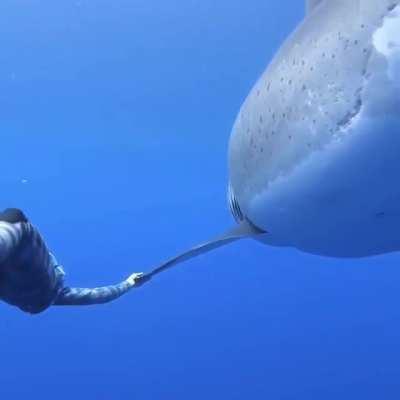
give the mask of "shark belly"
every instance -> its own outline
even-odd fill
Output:
[[[322,150],[311,155],[288,174],[284,174],[269,185],[267,189],[254,195],[243,210],[250,221],[269,232],[261,238],[267,244],[282,246],[292,246],[307,252],[334,257],[362,257],[400,250],[399,226],[400,222],[400,119],[388,118],[375,119],[360,115],[346,140],[339,143],[333,143]]]

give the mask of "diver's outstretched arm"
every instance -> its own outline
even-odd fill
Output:
[[[141,285],[148,281],[154,276],[159,274],[185,261],[237,240],[258,236],[265,233],[247,221],[242,221],[242,223],[224,234],[212,240],[196,246],[181,254],[163,263],[148,273],[137,273],[133,274],[126,280],[118,284],[114,285],[96,288],[74,288],[66,287],[61,290],[53,305],[91,305],[105,303],[115,300],[133,288]]]
[[[101,304],[110,302],[118,298],[129,291],[134,287],[138,286],[142,283],[141,277],[144,275],[140,273],[133,273],[130,277],[119,284],[94,288],[78,288],[64,287],[60,292],[54,304],[54,305],[67,306],[90,305]]]

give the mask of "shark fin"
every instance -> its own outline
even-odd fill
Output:
[[[193,247],[185,252],[178,255],[166,261],[158,266],[148,273],[146,273],[139,279],[145,281],[156,275],[190,259],[209,252],[215,249],[226,245],[235,241],[247,238],[252,238],[265,233],[265,232],[256,227],[248,221],[244,220],[240,224],[221,235],[213,239]]]
[[[324,1],[325,0],[306,0],[306,13],[308,14],[312,12],[318,5]]]

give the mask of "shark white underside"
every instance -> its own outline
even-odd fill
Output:
[[[307,252],[336,257],[359,257],[400,250],[400,1],[370,0],[323,0],[316,3],[300,27],[288,40],[250,94],[243,106],[235,124],[230,143],[230,187],[241,214],[248,218],[256,226],[268,232],[261,238],[264,243],[279,246],[293,246]]]

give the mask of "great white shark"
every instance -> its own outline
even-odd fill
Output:
[[[228,197],[229,205],[238,225],[224,234],[165,262],[145,276],[150,277],[182,261],[239,239],[252,238],[271,246],[290,246],[309,253],[333,257],[363,257],[400,250],[400,0],[307,0],[304,19],[286,41],[256,83],[242,106],[234,124],[229,144],[229,182]]]

